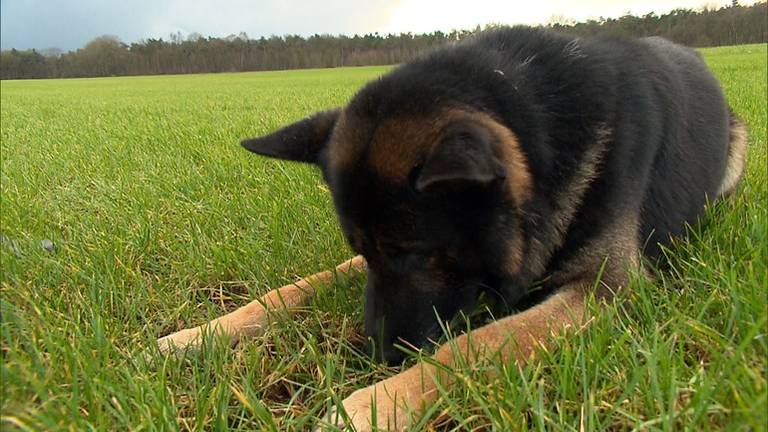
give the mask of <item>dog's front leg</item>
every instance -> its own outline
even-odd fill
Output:
[[[525,311],[494,322],[471,332],[460,336],[440,347],[433,357],[434,362],[422,362],[394,376],[368,387],[355,392],[342,402],[355,431],[370,431],[376,428],[384,430],[407,430],[410,414],[418,415],[430,404],[434,403],[438,393],[436,379],[444,386],[451,386],[451,375],[434,364],[439,363],[452,369],[456,364],[456,356],[463,356],[470,364],[482,357],[487,357],[498,353],[503,361],[513,358],[519,363],[523,363],[542,346],[546,346],[553,336],[561,333],[570,327],[579,326],[588,321],[585,315],[585,297],[589,283],[565,286],[542,303]],[[342,428],[349,426],[333,411],[325,419]],[[372,405],[375,405],[376,417],[374,422],[372,416]]]
[[[357,256],[337,266],[335,272],[326,271],[303,278],[296,282],[271,291],[260,298],[230,313],[201,326],[182,330],[161,338],[157,342],[161,352],[169,352],[193,348],[200,345],[203,333],[227,334],[235,344],[243,336],[258,335],[266,322],[267,312],[277,310],[294,308],[303,304],[314,294],[316,284],[330,282],[336,274],[351,275],[364,272],[366,268],[366,263],[362,256]]]

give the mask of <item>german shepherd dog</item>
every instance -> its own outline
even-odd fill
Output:
[[[344,107],[317,113],[263,137],[242,141],[243,146],[256,154],[317,165],[329,186],[342,229],[357,256],[328,272],[319,273],[278,289],[228,315],[196,328],[183,330],[158,340],[162,351],[195,346],[206,331],[228,334],[233,340],[258,333],[269,310],[291,308],[308,300],[317,281],[330,280],[337,273],[366,273],[364,328],[378,358],[396,364],[404,356],[395,344],[420,347],[440,334],[440,321],[472,310],[483,293],[524,310],[493,322],[438,347],[431,362],[423,362],[375,385],[356,391],[343,401],[344,419],[331,413],[327,418],[334,425],[366,430],[406,428],[411,414],[418,414],[436,399],[438,378],[452,385],[440,364],[451,367],[459,355],[470,363],[495,354],[505,361],[523,362],[568,328],[579,328],[589,321],[588,295],[606,301],[627,285],[631,271],[639,270],[642,259],[659,257],[661,247],[698,220],[708,203],[733,193],[745,167],[746,133],[743,123],[732,113],[717,82],[696,52],[660,38],[633,40],[606,37],[578,39],[539,29],[519,27],[487,31],[470,40],[440,48],[369,83]]]

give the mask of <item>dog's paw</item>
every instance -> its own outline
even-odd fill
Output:
[[[170,354],[175,355],[181,353],[197,351],[202,341],[202,336],[199,328],[191,328],[179,331],[163,337],[157,340],[157,346],[161,354],[165,355]]]
[[[334,405],[318,422],[312,432],[320,432],[340,430],[346,430],[346,423],[341,415],[338,410]]]
[[[362,432],[383,431],[403,431],[407,429],[409,421],[409,413],[408,409],[397,404],[394,398],[390,397],[383,385],[379,383],[356,391],[342,401],[343,409],[345,416],[334,407],[325,415],[323,424],[315,429],[318,431],[337,430]]]

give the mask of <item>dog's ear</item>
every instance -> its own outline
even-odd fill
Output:
[[[429,154],[416,179],[415,188],[419,193],[440,185],[488,185],[497,179],[506,177],[506,169],[494,154],[492,149],[493,137],[489,131],[483,127],[473,123],[463,122],[450,127]]]
[[[284,127],[266,136],[243,140],[240,144],[248,150],[261,155],[288,160],[313,163],[317,163],[320,154],[327,144],[340,113],[340,108],[317,113],[309,117]]]

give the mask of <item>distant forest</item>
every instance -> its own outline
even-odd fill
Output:
[[[316,35],[305,38],[298,36],[274,36],[267,38],[251,39],[244,33],[223,38],[204,37],[196,33],[185,36],[173,33],[169,39],[148,39],[126,45],[114,36],[99,36],[80,49],[64,53],[59,49],[33,50],[5,50],[0,53],[0,79],[83,77],[230,72],[395,64],[407,61],[425,50],[469,37],[480,31],[479,27],[474,30],[465,30],[424,34],[372,34],[349,36]],[[640,17],[628,15],[615,19],[598,19],[580,23],[558,22],[543,26],[577,36],[612,35],[639,37],[657,35],[694,47],[763,43],[768,41],[768,3],[760,3],[750,6],[741,6],[734,0],[732,5],[724,8],[699,10],[677,9],[659,17],[653,13]]]

